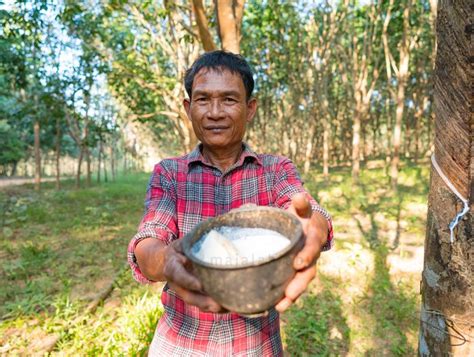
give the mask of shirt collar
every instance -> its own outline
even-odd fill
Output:
[[[251,149],[247,143],[242,142],[243,149],[237,161],[233,166],[236,167],[240,166],[244,163],[245,159],[249,157],[255,160],[258,164],[262,165],[261,161],[257,154]],[[195,149],[188,154],[188,166],[194,163],[199,162],[207,165],[211,165],[205,159],[202,153],[203,144],[201,143],[195,147]]]

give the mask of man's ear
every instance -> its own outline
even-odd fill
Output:
[[[247,103],[247,122],[251,122],[256,113],[257,107],[257,99],[252,97]]]
[[[186,112],[189,120],[193,120],[191,119],[190,110],[190,105],[191,107],[190,99],[185,98],[183,101],[183,105]]]

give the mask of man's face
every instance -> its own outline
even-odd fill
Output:
[[[184,101],[184,106],[188,116],[192,122],[193,128],[197,137],[203,144],[205,148],[221,150],[224,149],[234,149],[242,143],[246,128],[246,124],[252,120],[256,110],[256,101],[254,98],[247,101],[245,88],[242,80],[240,76],[227,70],[220,72],[215,71],[204,68],[200,70],[194,78],[192,90],[192,99]]]

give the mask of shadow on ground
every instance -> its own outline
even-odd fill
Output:
[[[361,184],[362,200],[365,204],[362,211],[368,215],[370,227],[364,227],[361,221],[355,216],[356,223],[374,257],[374,273],[361,302],[361,308],[373,317],[375,324],[372,330],[373,348],[365,352],[365,356],[380,356],[384,355],[399,356],[414,355],[415,353],[408,339],[410,335],[415,335],[418,327],[416,319],[416,296],[407,292],[410,290],[400,284],[394,284],[390,278],[390,270],[387,260],[388,254],[399,246],[401,228],[400,221],[402,206],[405,195],[409,194],[409,190],[401,189],[391,198],[385,196],[369,199],[366,185]],[[393,241],[389,242],[387,238],[380,234],[381,230],[374,215],[382,209],[381,200],[393,199],[393,206],[392,219],[396,221],[396,233]]]

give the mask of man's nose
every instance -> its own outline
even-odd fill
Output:
[[[223,107],[221,101],[217,99],[212,99],[214,100],[211,100],[209,109],[208,113],[208,117],[211,119],[215,119],[214,120],[222,118],[224,114]]]

